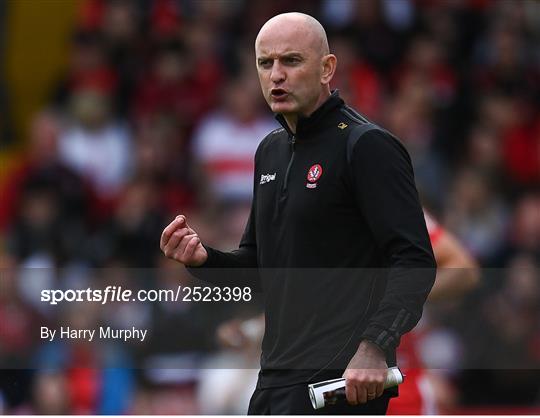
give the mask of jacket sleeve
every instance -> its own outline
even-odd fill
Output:
[[[421,318],[423,305],[435,280],[436,265],[415,183],[411,160],[403,145],[389,133],[381,130],[373,130],[364,134],[357,142],[353,150],[351,165],[357,202],[368,224],[388,271],[387,276],[387,286],[377,309],[369,319],[361,338],[371,341],[387,353],[393,352],[399,344],[401,335],[411,330]]]

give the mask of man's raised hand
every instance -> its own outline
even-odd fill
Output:
[[[187,266],[197,267],[203,264],[208,259],[208,254],[196,232],[188,225],[184,215],[179,215],[165,228],[161,236],[160,247],[165,256],[175,260]]]

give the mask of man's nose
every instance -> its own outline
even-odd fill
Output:
[[[271,71],[270,78],[273,83],[278,84],[283,81],[285,80],[286,76],[281,65],[278,60],[275,60],[272,67]]]

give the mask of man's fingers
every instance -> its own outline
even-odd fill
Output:
[[[166,257],[174,259],[182,263],[187,264],[194,261],[192,259],[196,252],[197,247],[200,242],[198,235],[187,223],[186,217],[183,215],[179,215],[163,230],[160,241],[160,247]]]
[[[160,241],[160,247],[163,251],[171,237],[174,232],[178,229],[182,228],[186,222],[184,215],[179,215],[165,228],[162,234]]]
[[[194,234],[189,234],[189,232],[187,228],[182,229],[186,232],[185,233],[179,243],[176,249],[176,252],[178,256],[182,259],[186,248],[188,244],[192,237],[197,236]]]
[[[177,218],[178,222],[180,222],[182,226],[183,227],[187,228],[190,234],[192,234],[196,233],[189,225],[185,216],[183,215],[179,215]]]
[[[185,237],[185,240],[188,240],[188,237],[192,237],[188,241],[182,256],[184,260],[190,260],[192,257],[198,244],[200,243],[200,239],[197,235],[193,235],[191,236],[189,235]]]
[[[173,233],[164,248],[163,251],[167,257],[172,257],[173,253],[182,254],[184,250],[185,246],[180,248],[181,244],[184,239],[189,233],[186,227],[181,229],[182,230],[178,230]]]
[[[368,370],[356,371],[358,370],[347,370],[344,374],[344,376],[347,380],[345,390],[347,401],[352,405],[362,404],[375,399],[382,395],[384,391],[384,384],[381,380],[381,376],[370,374]]]
[[[376,394],[376,398],[377,397],[383,396],[382,395],[384,391],[384,384],[382,383],[378,384],[377,383],[375,390]]]
[[[348,403],[352,405],[358,405],[357,389],[355,385],[351,384],[346,384],[345,388],[345,392]]]
[[[375,385],[371,385],[366,388],[366,397],[367,401],[373,400],[373,399],[377,398],[377,388]]]
[[[362,404],[367,402],[368,398],[367,397],[367,390],[365,386],[356,386],[356,388],[358,403]]]

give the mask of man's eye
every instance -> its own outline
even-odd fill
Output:
[[[267,68],[271,67],[272,63],[272,61],[270,60],[260,60],[259,62],[259,66],[263,68]]]
[[[288,57],[284,58],[284,63],[289,64],[296,64],[300,62],[300,59],[297,57]]]

